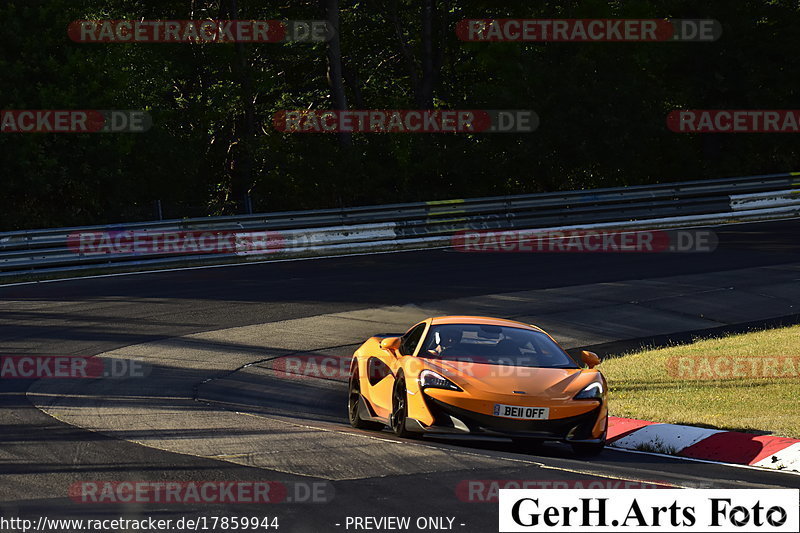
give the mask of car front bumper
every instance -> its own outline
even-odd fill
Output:
[[[413,419],[408,419],[407,428],[412,431],[427,433],[450,434],[474,434],[545,440],[555,440],[579,443],[598,443],[604,440],[603,434],[597,435],[596,427],[600,418],[605,416],[605,410],[599,402],[597,407],[585,413],[571,417],[546,420],[519,420],[500,417],[469,411],[426,396],[425,402],[434,419],[434,423],[426,426]]]

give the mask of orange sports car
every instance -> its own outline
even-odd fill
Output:
[[[583,351],[580,363],[563,350],[552,337],[538,327],[508,320],[480,317],[450,316],[423,320],[401,336],[379,335],[370,338],[355,351],[350,368],[348,410],[350,422],[354,428],[379,430],[388,425],[400,438],[432,433],[499,435],[525,442],[551,440],[566,441],[579,454],[596,454],[604,447],[607,428],[607,387],[604,377],[595,367],[601,362],[596,354]]]

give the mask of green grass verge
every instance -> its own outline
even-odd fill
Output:
[[[800,438],[800,325],[787,328],[761,331],[718,338],[700,340],[691,344],[642,351],[604,360],[600,368],[609,381],[611,414],[615,416],[739,431],[765,433]]]

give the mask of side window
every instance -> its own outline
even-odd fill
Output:
[[[427,324],[423,323],[418,325],[404,335],[401,339],[400,353],[403,355],[412,355],[420,340]]]

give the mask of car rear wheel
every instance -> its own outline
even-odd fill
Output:
[[[349,385],[348,410],[348,416],[351,426],[358,429],[373,430],[381,430],[385,425],[378,422],[363,420],[359,414],[359,409],[362,398],[360,390],[360,382],[357,368],[351,375]]]
[[[582,457],[592,457],[597,455],[601,453],[605,446],[605,441],[600,443],[572,443],[571,446],[575,454]]]
[[[408,414],[407,394],[404,377],[400,375],[397,380],[393,391],[392,404],[393,408],[390,420],[392,430],[398,437],[405,438],[411,438],[416,436],[416,434],[406,429],[406,421]]]

